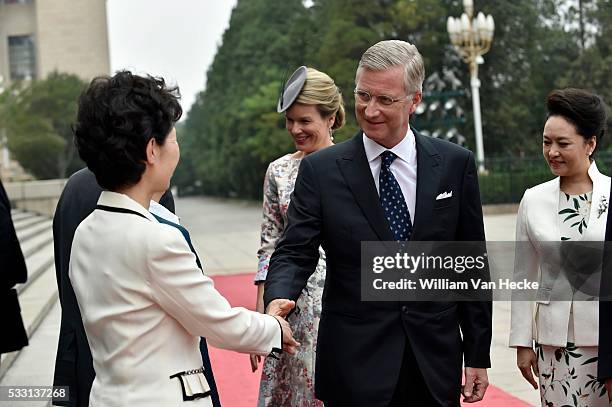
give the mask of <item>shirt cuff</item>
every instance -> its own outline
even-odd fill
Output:
[[[280,331],[280,344],[281,348],[273,347],[269,355],[267,356],[279,360],[282,353],[283,333],[283,329],[281,324],[279,320],[273,316],[272,316],[276,321],[279,325]]]

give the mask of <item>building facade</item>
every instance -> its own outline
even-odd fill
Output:
[[[87,81],[96,76],[110,73],[110,64],[107,27],[106,0],[0,0],[0,89],[5,88],[17,81],[43,79],[51,72],[56,71],[75,74]],[[15,171],[5,149],[0,154],[0,177],[11,177]],[[4,145],[3,132],[0,129],[0,145]]]

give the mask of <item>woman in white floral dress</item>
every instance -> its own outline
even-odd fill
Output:
[[[610,178],[600,173],[593,159],[593,153],[607,131],[606,107],[600,97],[579,89],[564,89],[551,92],[547,99],[548,116],[543,133],[543,154],[552,172],[559,177],[527,190],[520,204],[516,229],[517,250],[515,258],[514,280],[526,279],[540,283],[535,301],[512,301],[510,346],[517,348],[517,365],[524,378],[537,390],[538,386],[534,374],[538,376],[541,405],[547,407],[578,406],[587,407],[609,407],[607,389],[597,378],[598,332],[598,293],[601,265],[601,252],[594,251],[591,267],[572,270],[567,266],[579,259],[583,265],[587,263],[584,252],[574,259],[571,254],[579,247],[572,241],[581,241],[582,246],[598,247],[604,241],[610,189]],[[591,288],[585,289],[590,282]]]
[[[343,100],[339,89],[328,75],[312,68],[300,67],[288,80],[279,101],[278,112],[285,112],[286,127],[295,144],[297,152],[285,155],[270,163],[264,181],[263,219],[261,235],[261,246],[258,252],[259,265],[255,280],[258,288],[257,310],[263,313],[263,295],[269,260],[287,222],[287,210],[301,160],[306,155],[332,145],[332,131],[343,126],[345,119]],[[321,308],[321,298],[325,280],[326,264],[324,251],[320,249],[320,257],[317,267],[296,303],[295,312],[288,317],[295,339],[301,344],[295,356],[284,354],[277,360],[269,357],[264,361],[259,393],[258,406],[283,407],[323,406],[314,396],[314,376],[316,341]],[[258,356],[251,356],[252,370],[256,370],[259,360]]]

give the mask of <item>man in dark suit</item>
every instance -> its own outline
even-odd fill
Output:
[[[27,271],[25,262],[11,217],[11,205],[1,180],[0,182],[0,307],[3,317],[3,332],[0,336],[0,354],[16,351],[28,345],[28,340],[21,315],[17,292],[14,286],[19,283],[25,283],[27,279]]]
[[[327,272],[318,337],[315,383],[316,396],[328,406],[374,407],[401,406],[459,406],[462,361],[465,365],[464,401],[475,402],[482,398],[488,384],[486,368],[490,366],[491,302],[365,302],[360,299],[360,243],[366,241],[484,241],[484,230],[475,163],[471,152],[454,144],[423,136],[409,126],[409,118],[421,100],[424,75],[423,60],[415,47],[405,41],[381,41],[369,48],[361,58],[356,75],[355,106],[356,116],[362,130],[352,139],[312,154],[302,160],[288,212],[288,225],[272,256],[265,288],[265,302],[269,312],[284,312],[291,307],[287,301],[296,299],[317,265],[319,244],[326,251]]]
[[[54,386],[70,386],[70,398],[69,402],[54,401],[54,405],[64,405],[74,407],[88,407],[91,388],[95,375],[92,358],[77,302],[69,277],[70,252],[75,231],[78,226],[94,209],[102,190],[91,171],[85,168],[72,175],[64,188],[56,209],[53,226],[56,274],[62,311],[60,331],[54,377]],[[211,398],[215,407],[221,407],[208,354],[206,342],[203,337],[200,345],[206,377],[211,389]],[[160,199],[160,203],[171,212],[175,212],[174,199],[168,190]]]

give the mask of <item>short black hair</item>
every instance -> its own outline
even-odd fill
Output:
[[[128,71],[119,71],[113,77],[103,76],[94,78],[79,98],[77,120],[74,126],[74,140],[80,156],[94,174],[101,187],[111,190],[133,185],[139,182],[145,169],[146,147],[152,137],[158,144],[163,145],[175,122],[179,120],[182,114],[182,109],[179,103],[180,94],[177,87],[167,87],[164,79],[150,76],[144,77],[135,75]]]
[[[574,88],[566,88],[564,89],[554,90],[547,96],[546,105],[548,112],[548,117],[555,116],[559,116],[565,119],[575,127],[577,133],[587,141],[596,136],[597,145],[596,150],[601,140],[607,133],[607,107],[601,97],[586,90]]]

